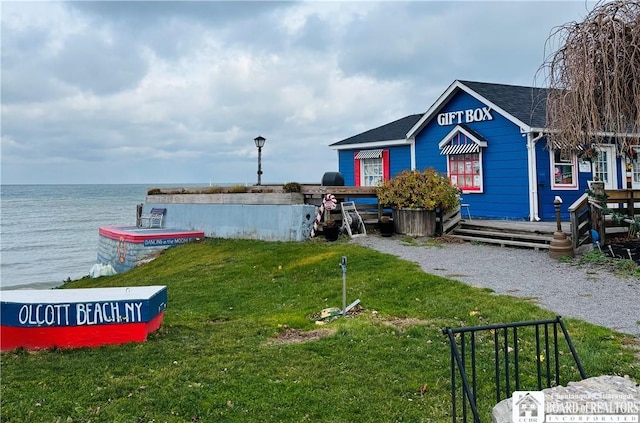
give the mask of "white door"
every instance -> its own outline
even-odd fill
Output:
[[[640,159],[638,155],[640,152],[640,147],[630,147],[636,152],[635,156],[636,157],[632,160],[628,158],[626,160],[626,165],[631,167],[632,175],[632,189],[640,189]]]
[[[592,160],[592,172],[593,180],[599,181],[603,181],[606,189],[617,189],[617,178],[616,163],[615,146],[603,145],[596,148],[599,154]]]

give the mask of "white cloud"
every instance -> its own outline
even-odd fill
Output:
[[[252,139],[260,134],[268,139],[263,152],[263,182],[319,182],[324,172],[337,170],[337,156],[328,144],[407,115],[425,111],[455,78],[532,85],[537,68],[542,63],[546,39],[554,26],[583,18],[587,11],[583,2],[102,2],[2,3],[2,183],[156,183],[255,182],[257,152]]]

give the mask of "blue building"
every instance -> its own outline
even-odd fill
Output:
[[[584,156],[584,148],[572,151],[555,146],[549,149],[546,136],[546,104],[548,89],[456,80],[447,89],[424,114],[411,115],[332,144],[329,147],[338,151],[339,167],[347,186],[374,186],[406,169],[422,170],[431,167],[448,176],[463,192],[464,202],[469,204],[472,216],[476,218],[555,221],[554,197],[559,195],[563,199],[562,218],[569,219],[567,207],[581,196],[588,187],[587,180],[604,180],[606,189],[626,188],[626,170],[631,169],[633,188],[640,189],[640,165],[617,150],[615,144],[602,144],[596,148],[596,155],[588,161]],[[636,153],[640,152],[640,147],[633,147]]]

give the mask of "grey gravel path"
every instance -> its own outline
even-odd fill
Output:
[[[491,288],[495,293],[535,299],[539,305],[564,317],[572,317],[629,334],[640,335],[640,280],[633,278],[623,279],[616,276],[610,271],[560,262],[549,257],[548,252],[468,243],[444,243],[434,246],[404,244],[400,235],[387,238],[372,235],[353,239],[352,242],[411,261],[418,263],[425,272],[457,280],[473,286]]]

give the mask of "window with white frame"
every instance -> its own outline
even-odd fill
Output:
[[[487,141],[481,136],[469,128],[463,125],[458,125],[439,143],[440,155],[447,155],[447,160],[448,174],[452,184],[460,188],[463,192],[478,193],[483,192],[483,181],[482,150],[487,147]]]
[[[449,169],[449,176],[452,183],[464,191],[482,191],[482,184],[480,160],[480,153],[470,153],[468,154],[452,154],[448,155]]]
[[[361,186],[377,186],[383,182],[383,171],[382,158],[361,159],[360,163],[361,171]]]
[[[576,154],[561,150],[552,150],[551,153],[552,189],[575,189],[578,187],[577,176],[577,159]]]
[[[355,153],[354,160],[354,181],[356,186],[377,186],[389,178],[389,150],[363,150]]]
[[[631,150],[636,153],[631,156],[633,157],[627,158],[630,162],[632,169],[632,181],[634,185],[640,184],[640,147],[632,146]]]

